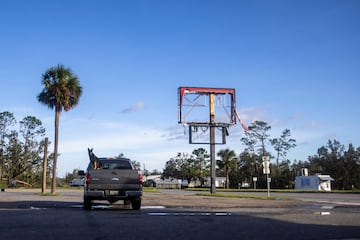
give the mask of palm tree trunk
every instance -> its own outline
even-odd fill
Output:
[[[54,146],[54,153],[53,170],[52,179],[51,194],[55,194],[56,190],[56,184],[57,166],[58,148],[58,143],[59,125],[60,115],[60,111],[58,107],[56,107],[55,110],[55,127]]]

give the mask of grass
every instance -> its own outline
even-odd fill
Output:
[[[157,188],[153,187],[143,187],[143,192],[155,193],[159,193],[160,192]]]
[[[46,193],[39,193],[39,195],[44,196],[62,196],[62,194],[58,194],[58,193],[53,194],[49,192],[44,192]]]
[[[360,190],[336,190],[326,191],[308,190],[304,190],[286,189],[270,189],[271,192],[290,193],[353,193],[360,194]],[[217,188],[217,191],[220,192],[267,192],[267,189],[231,189]],[[185,190],[190,191],[199,191],[201,192],[206,191],[210,191],[210,189],[208,188],[188,188]]]

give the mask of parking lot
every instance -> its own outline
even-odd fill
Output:
[[[134,211],[128,206],[124,206],[122,202],[112,205],[102,202],[95,203],[92,211],[85,211],[82,207],[82,189],[64,190],[58,190],[58,196],[41,196],[39,190],[15,190],[11,189],[0,193],[0,239],[73,239],[77,237],[92,239],[215,239],[221,238],[238,239],[285,239],[360,239],[360,208],[356,206],[342,206],[330,204],[321,204],[314,202],[294,200],[266,200],[254,199],[205,197],[197,196],[193,192],[173,191],[165,191],[158,193],[144,193],[142,208],[140,211]]]

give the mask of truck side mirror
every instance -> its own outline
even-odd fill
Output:
[[[78,173],[79,176],[85,176],[85,174],[84,170],[79,170]]]

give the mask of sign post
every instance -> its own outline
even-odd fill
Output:
[[[264,156],[262,157],[263,163],[262,161],[263,167],[263,173],[266,174],[267,186],[267,196],[270,197],[270,186],[271,178],[269,178],[270,170],[270,160],[269,156]]]

